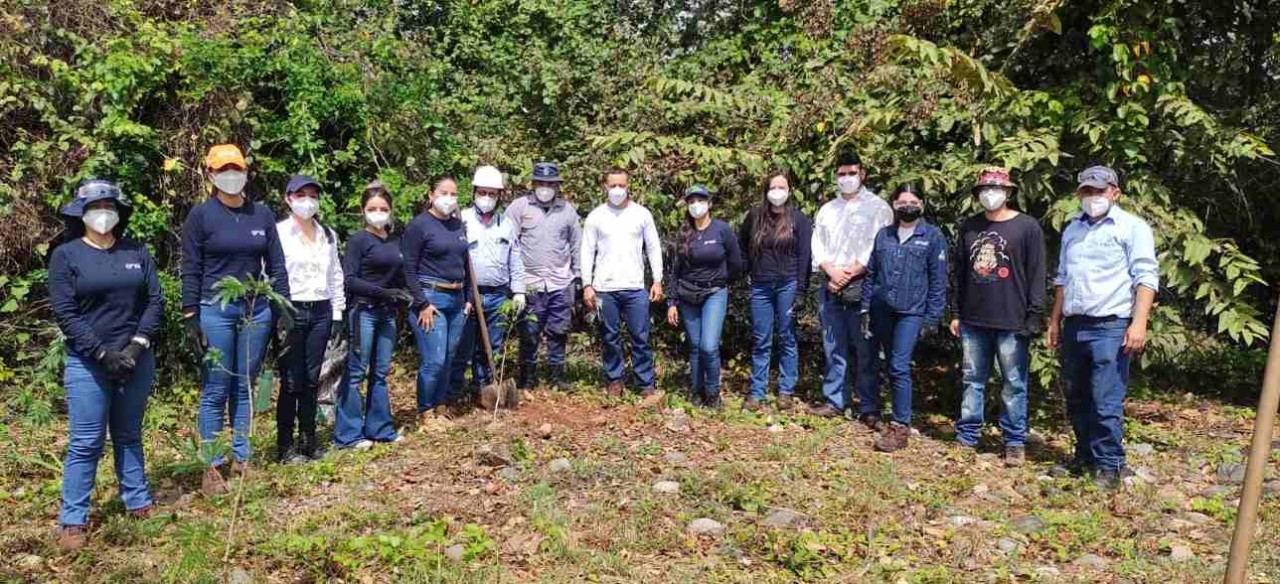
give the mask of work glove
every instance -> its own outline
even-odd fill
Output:
[[[123,351],[104,349],[99,354],[98,360],[113,380],[120,382],[127,380],[131,375],[136,362]]]
[[[871,318],[869,312],[861,312],[859,318],[860,333],[864,339],[871,339],[873,335],[871,328]]]
[[[285,306],[282,304],[273,304],[273,312],[275,335],[279,354],[284,355],[288,353],[289,349],[292,331],[296,323],[290,306]]]
[[[208,349],[207,339],[200,326],[198,314],[185,318],[184,327],[189,340],[198,350],[203,355]]]
[[[348,333],[347,322],[344,314],[336,317],[332,322],[331,327],[330,340],[335,343],[340,343],[346,340]]]
[[[527,305],[526,295],[522,293],[512,295],[511,302],[517,314],[523,312]]]
[[[388,301],[410,305],[413,303],[413,295],[407,290],[399,288],[385,289],[385,297]]]
[[[919,333],[918,339],[922,340],[927,339],[935,335],[938,331],[939,326],[937,321],[925,321]]]

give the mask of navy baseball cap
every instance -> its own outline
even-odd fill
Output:
[[[683,198],[687,199],[691,197],[700,197],[710,199],[714,196],[704,185],[696,184],[686,189],[683,194]]]
[[[117,185],[110,181],[101,179],[89,179],[84,182],[77,189],[75,198],[60,211],[63,215],[71,217],[82,217],[87,206],[101,200],[113,200],[122,213],[128,207],[128,203]]]
[[[1119,182],[1117,174],[1114,170],[1105,166],[1097,165],[1090,167],[1079,173],[1077,179],[1079,183],[1077,190],[1082,187],[1090,187],[1101,190],[1105,189],[1109,186],[1119,187]]]
[[[540,162],[534,164],[532,176],[532,180],[536,182],[559,183],[563,181],[557,164],[548,162]]]
[[[314,186],[318,191],[323,192],[323,188],[319,182],[310,176],[300,174],[296,174],[289,181],[286,188],[286,194],[296,193],[306,186]]]

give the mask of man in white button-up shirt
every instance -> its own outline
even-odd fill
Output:
[[[591,211],[584,224],[581,248],[581,262],[584,286],[583,299],[589,309],[600,308],[603,342],[603,361],[607,394],[621,396],[625,366],[621,336],[621,324],[625,321],[630,337],[633,373],[644,398],[654,395],[655,387],[652,350],[649,344],[649,303],[661,301],[663,271],[661,244],[653,217],[649,210],[631,200],[628,172],[622,169],[612,169],[605,174],[603,185],[608,201]],[[646,293],[644,267],[646,254],[652,276],[652,284]]]
[[[840,195],[822,206],[816,215],[811,245],[812,267],[823,276],[817,299],[826,363],[823,387],[825,403],[815,409],[813,413],[826,416],[840,415],[850,404],[847,390],[852,380],[863,402],[872,403],[865,397],[878,390],[873,344],[860,333],[859,319],[862,283],[877,233],[883,228],[893,223],[893,211],[887,203],[862,184],[865,174],[860,158],[853,152],[841,154],[836,171],[836,180]],[[859,418],[873,428],[878,427],[878,417],[869,414]],[[853,372],[849,365],[852,356],[854,361]]]
[[[526,283],[521,251],[518,241],[518,223],[507,218],[497,206],[506,188],[501,170],[493,166],[480,166],[475,172],[472,183],[474,198],[472,205],[459,213],[465,225],[470,247],[470,253],[492,349],[495,354],[501,351],[507,331],[508,319],[501,314],[503,306],[510,300],[516,314],[524,310],[526,303]],[[479,388],[492,382],[492,372],[482,345],[478,343],[479,331],[478,315],[472,311],[464,328],[456,357],[452,363],[451,388],[463,389],[465,370],[471,364],[473,384]]]
[[[295,174],[286,188],[286,198],[291,210],[290,216],[276,225],[289,279],[291,300],[295,310],[293,329],[279,333],[286,336],[285,351],[281,358],[281,393],[277,407],[277,444],[280,462],[299,463],[319,458],[315,424],[320,371],[331,332],[344,334],[343,317],[345,309],[344,277],[338,251],[339,242],[333,231],[313,219],[319,208],[320,184],[313,178]],[[296,419],[299,434],[296,449],[292,438]]]

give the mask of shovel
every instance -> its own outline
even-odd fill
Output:
[[[493,355],[485,312],[470,254],[468,252],[467,257],[470,289],[480,334],[480,340],[483,345],[486,359],[493,381],[480,389],[479,405],[483,410],[494,411],[503,408],[513,409],[518,406],[519,395],[516,385],[512,379],[501,383],[496,379],[497,365]]]

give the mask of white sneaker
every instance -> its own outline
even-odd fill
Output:
[[[353,445],[352,448],[356,450],[369,450],[373,445],[373,441],[366,439],[362,439]]]
[[[396,438],[391,441],[391,443],[401,443],[405,441],[406,439],[404,435],[402,434],[398,434]]]

